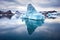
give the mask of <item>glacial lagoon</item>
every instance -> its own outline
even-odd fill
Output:
[[[2,18],[4,19],[0,19],[0,40],[59,40],[60,38],[60,19],[59,18],[55,19],[45,19],[44,23],[43,21],[38,21],[34,20],[24,19],[25,21],[20,20],[22,19],[17,20],[19,19],[12,20],[6,19],[8,18]]]

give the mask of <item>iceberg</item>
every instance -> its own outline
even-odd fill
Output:
[[[22,18],[26,18],[36,20],[42,20],[43,19],[44,21],[45,18],[43,14],[36,11],[34,7],[33,8],[32,4],[28,4],[27,9],[27,10],[26,14],[22,16]]]
[[[33,6],[31,5],[33,4],[28,4],[27,8],[27,12],[23,15],[22,16],[23,22],[24,20],[27,27],[28,34],[30,35],[34,32],[37,27],[42,25],[44,22],[45,17],[44,16],[42,13],[37,12]]]

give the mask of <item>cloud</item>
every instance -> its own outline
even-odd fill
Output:
[[[60,3],[59,5],[60,1],[60,0],[36,0],[38,1],[34,0],[0,0],[0,10],[3,9],[12,9],[10,10],[14,9],[15,11],[16,7],[18,7],[22,6],[26,7],[26,5],[30,3],[35,5],[35,7],[36,5],[39,11],[39,9],[42,10],[40,9],[44,10],[48,9],[48,10],[52,9],[50,10],[54,9],[59,10],[60,8]]]
[[[50,0],[46,3],[40,3],[38,4],[42,7],[60,7],[60,3],[59,5],[60,1],[60,0]]]
[[[60,3],[59,5],[60,1],[60,0],[36,0],[38,1],[34,0],[0,0],[0,4],[2,4],[6,2],[6,4],[11,4],[12,5],[11,3],[15,4],[14,3],[18,5],[28,5],[26,4],[31,3],[39,6],[46,7],[60,7]],[[10,3],[8,3],[8,2],[9,2]]]
[[[16,0],[0,0],[1,1],[13,2]]]
[[[5,10],[3,9],[10,10],[16,10],[16,7],[21,5],[22,4],[15,2],[17,1],[11,0],[12,1],[8,0],[1,0],[0,3],[0,10]]]
[[[25,5],[29,3],[31,1],[29,0],[17,0],[15,1],[22,4],[26,4]]]
[[[34,0],[31,0],[32,3],[37,4],[45,4],[50,2],[47,0],[36,0],[38,1]]]

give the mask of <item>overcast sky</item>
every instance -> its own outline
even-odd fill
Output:
[[[0,0],[0,10],[3,9],[4,9],[17,10],[26,10],[28,4],[30,3],[34,5],[36,9],[36,10],[40,11],[43,10],[41,11],[48,10],[56,10],[60,11],[60,3],[59,5],[60,1],[60,0]]]

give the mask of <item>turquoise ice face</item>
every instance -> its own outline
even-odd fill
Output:
[[[33,4],[28,4],[27,11],[29,13],[31,13],[36,12],[35,8],[31,5]]]
[[[42,25],[44,23],[44,19],[45,19],[44,15],[41,14],[43,13],[38,13],[35,9],[30,3],[27,8],[27,10],[26,14],[22,16],[23,21],[24,20],[27,27],[27,29],[30,36],[33,32],[34,32],[37,27]]]
[[[30,36],[33,32],[34,32],[37,27],[42,25],[44,22],[43,18],[42,20],[36,20],[24,19],[25,23],[27,27],[27,30]]]

